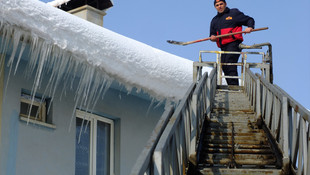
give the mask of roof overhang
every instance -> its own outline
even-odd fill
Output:
[[[75,16],[47,5],[41,1],[33,0],[22,1],[8,0],[4,0],[0,2],[0,27],[8,31],[3,33],[6,38],[14,35],[13,44],[15,51],[22,43],[19,41],[24,38],[29,40],[34,49],[31,53],[35,54],[39,53],[43,55],[39,57],[42,63],[41,67],[49,64],[51,60],[46,57],[55,56],[61,61],[69,62],[77,69],[65,71],[73,72],[80,70],[82,65],[91,72],[95,72],[103,81],[110,80],[107,82],[115,81],[124,86],[129,93],[135,89],[140,92],[141,90],[149,95],[154,99],[158,99],[159,101],[166,100],[178,102],[184,95],[192,82],[192,73],[193,75],[192,61],[166,52],[119,34],[97,25],[92,24]],[[38,56],[34,55],[29,57],[34,59],[38,58]],[[91,81],[94,76],[84,79]],[[90,76],[93,75],[85,71],[81,71]],[[17,55],[21,55],[21,53],[13,52]],[[60,75],[64,73],[55,73],[55,75]],[[12,59],[16,57],[13,54]],[[32,17],[36,14],[36,18]]]

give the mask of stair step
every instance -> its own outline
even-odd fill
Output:
[[[238,149],[234,149],[234,153],[237,154],[271,154],[274,152],[270,149],[242,149],[236,148]],[[231,153],[232,151],[232,149],[230,148],[206,148],[203,150],[207,153]]]
[[[280,169],[237,169],[219,168],[204,168],[200,170],[200,173],[203,175],[260,175],[264,174],[273,175],[280,175],[282,174],[282,170]]]
[[[256,122],[257,118],[246,95],[241,91],[234,92],[228,91],[217,91],[213,105],[212,112],[208,119],[208,122],[204,131],[204,136],[202,140],[202,147],[198,164],[198,171],[202,174],[216,174],[223,175],[227,174],[231,175],[238,174],[280,174],[281,170],[277,168],[279,162],[270,146],[269,141],[264,130],[259,128]]]
[[[212,111],[213,114],[231,114],[235,115],[240,114],[254,114],[253,111],[254,110],[248,107],[249,108],[231,108],[227,107],[229,108],[213,108]]]
[[[210,117],[211,119],[214,118],[244,118],[242,119],[247,118],[255,118],[255,113],[253,113],[253,111],[248,113],[243,111],[225,111],[224,113],[214,112],[212,112]],[[245,122],[249,122],[246,120],[242,121]]]
[[[253,159],[264,160],[269,159],[273,159],[276,157],[272,154],[234,154],[235,159],[240,159],[238,160],[245,159]],[[206,159],[215,160],[219,160],[225,158],[231,158],[232,156],[231,154],[217,153],[212,154],[208,153],[210,154],[206,155]]]
[[[235,140],[235,142],[247,140],[250,141],[267,141],[267,137],[263,135],[244,136],[242,136],[234,135],[234,138],[230,137],[232,136],[218,135],[205,135],[207,136],[203,139],[206,140],[210,140],[210,142],[214,141],[215,140],[225,140],[229,141],[233,139]]]
[[[268,141],[266,140],[235,140],[234,143],[239,145],[243,144],[248,145],[268,145]],[[232,144],[232,140],[209,140],[211,141],[207,141],[207,143],[220,144]]]
[[[233,133],[231,132],[238,133],[260,133],[264,131],[261,129],[257,129],[259,128],[255,129],[249,128],[246,126],[242,127],[240,126],[238,127],[230,128],[216,127],[218,128],[209,127],[206,132],[211,133],[211,132],[220,133]]]
[[[237,144],[235,145],[234,146],[234,147],[242,149],[270,149],[270,146],[268,145],[252,145],[248,144],[250,145],[242,144]],[[205,145],[206,147],[213,148],[232,148],[232,144],[219,144],[209,143]]]
[[[255,127],[256,125],[257,124],[250,122],[252,121],[233,122],[217,122],[209,121],[208,126],[213,127],[222,127],[231,128],[233,126],[235,127],[242,126]]]
[[[276,158],[262,159],[258,159],[252,158],[254,159],[249,158],[241,159],[236,158],[235,157],[234,162],[236,165],[236,166],[251,165],[259,166],[266,165],[275,165],[276,163]],[[212,165],[217,164],[227,165],[231,163],[232,161],[232,159],[230,158],[224,158],[220,159],[209,159],[205,160],[205,163],[208,164]]]
[[[212,117],[209,119],[213,122],[222,122],[226,123],[233,122],[243,123],[247,122],[245,123],[251,122],[255,122],[256,118],[252,116],[247,116],[245,117],[240,117],[236,118],[228,117]]]

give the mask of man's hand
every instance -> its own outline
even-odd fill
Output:
[[[214,42],[217,40],[216,36],[212,35],[211,34],[211,39],[210,40]]]
[[[251,27],[249,27],[245,29],[246,34],[247,33],[251,33],[253,30],[253,28]]]

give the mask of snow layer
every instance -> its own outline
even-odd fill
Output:
[[[56,7],[69,2],[71,0],[55,0],[47,3],[47,4],[51,5],[55,7]]]
[[[138,90],[142,90],[159,100],[167,99],[177,101],[182,98],[192,82],[192,61],[168,53],[116,33],[104,28],[88,22],[37,0],[2,0],[0,3],[0,20],[2,23],[8,23],[13,26],[17,26],[22,29],[29,32],[34,36],[37,36],[47,42],[71,53],[73,58],[79,61],[87,63],[93,67],[102,71],[128,88],[136,87]]]

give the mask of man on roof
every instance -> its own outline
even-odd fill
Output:
[[[235,8],[233,9],[228,8],[225,0],[214,0],[214,6],[218,12],[216,16],[212,20],[210,26],[210,33],[211,41],[216,42],[218,47],[223,51],[232,51],[241,52],[239,45],[243,40],[242,34],[238,34],[220,38],[216,38],[216,35],[221,35],[236,32],[242,31],[242,26],[248,26],[245,30],[247,34],[248,33],[252,32],[254,28],[255,22],[253,18],[244,14],[244,13]],[[240,55],[238,54],[221,54],[221,63],[237,63]],[[238,76],[237,67],[236,65],[223,65],[223,71],[226,76]],[[230,85],[239,85],[239,82],[237,78],[226,78],[227,84]]]

